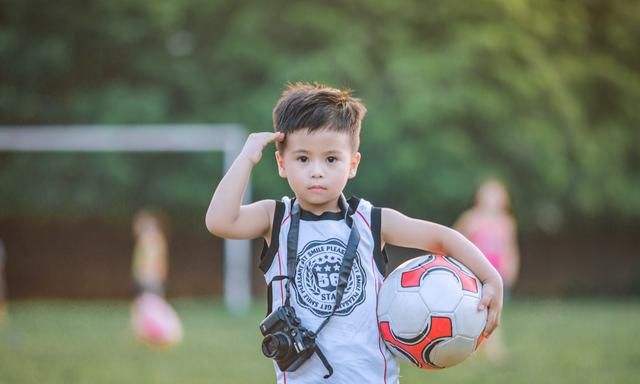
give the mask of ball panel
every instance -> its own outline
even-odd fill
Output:
[[[420,368],[428,369],[433,368],[440,368],[435,366],[428,360],[427,355],[428,351],[436,344],[443,340],[451,338],[453,329],[451,319],[447,317],[432,317],[430,326],[426,328],[412,340],[405,340],[399,337],[392,331],[388,322],[380,322],[380,328],[381,334],[386,345],[390,345],[391,352],[398,356],[410,360]]]
[[[455,316],[456,332],[461,335],[473,338],[478,338],[485,327],[488,313],[487,310],[479,311],[478,307],[480,300],[471,296],[464,296],[455,311],[454,316]]]
[[[468,357],[475,349],[475,339],[461,336],[454,336],[454,337],[441,342],[434,346],[429,355],[430,362],[438,367],[445,368],[450,367],[460,363]]]
[[[449,256],[445,256],[444,258],[450,263],[454,264],[459,269],[463,272],[471,276],[474,276],[470,269],[468,269],[465,265],[453,258]]]
[[[378,304],[377,310],[379,319],[381,320],[388,317],[389,310],[393,304],[393,300],[396,294],[397,290],[397,280],[393,275],[389,275],[380,289],[378,296]],[[395,277],[399,276],[397,273]]]
[[[424,263],[434,259],[436,257],[433,255],[422,255],[424,256],[419,256],[408,260],[399,265],[394,271],[399,273],[411,270],[418,267]]]
[[[395,334],[404,338],[412,338],[421,333],[427,327],[429,320],[429,310],[423,302],[420,296],[419,292],[406,292],[402,291],[396,293],[389,311],[388,319],[392,329]]]
[[[441,270],[435,270],[429,272],[421,284],[420,294],[430,311],[435,312],[453,312],[463,296],[463,293],[456,279],[450,272]]]

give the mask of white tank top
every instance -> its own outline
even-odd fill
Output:
[[[278,384],[316,383],[328,384],[339,383],[352,383],[363,384],[376,383],[393,384],[398,382],[399,372],[397,362],[382,342],[377,323],[377,299],[386,268],[386,257],[380,246],[380,210],[363,199],[352,198],[347,202],[355,213],[351,216],[359,231],[360,240],[350,276],[341,304],[324,328],[318,334],[316,342],[335,371],[329,379],[322,378],[328,372],[316,354],[293,372],[282,372],[274,362]],[[299,232],[297,269],[294,278],[295,284],[290,284],[291,303],[305,328],[315,331],[331,312],[335,303],[335,293],[340,268],[351,228],[346,223],[344,215],[346,207],[342,207],[343,213],[326,212],[319,216],[305,211],[301,212]],[[286,197],[281,202],[277,202],[270,246],[264,249],[261,258],[260,268],[264,273],[269,295],[269,311],[282,306],[286,298],[286,281],[279,276],[287,276],[287,237],[289,229],[292,200]]]

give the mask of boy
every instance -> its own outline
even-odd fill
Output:
[[[367,109],[348,92],[317,84],[298,84],[288,86],[273,111],[274,133],[254,133],[249,136],[243,149],[214,192],[206,217],[208,231],[218,236],[233,239],[264,238],[266,244],[260,263],[269,291],[269,313],[281,307],[292,307],[306,329],[317,332],[315,342],[319,350],[294,370],[276,366],[277,383],[397,383],[399,378],[398,365],[380,338],[376,317],[377,294],[384,278],[386,257],[383,251],[385,244],[421,249],[450,255],[469,267],[485,284],[481,304],[490,310],[485,332],[488,336],[498,324],[502,303],[502,279],[478,249],[456,231],[430,222],[410,218],[394,210],[375,208],[366,200],[353,198],[347,201],[341,194],[348,180],[355,176],[362,155],[358,152],[361,123]],[[263,149],[271,142],[277,143],[276,159],[279,175],[287,179],[296,199],[283,198],[281,202],[265,200],[246,205],[240,203],[252,169],[261,159]],[[263,343],[263,352],[268,356],[278,344]],[[333,374],[326,380],[322,377],[333,368]],[[340,272],[347,269],[348,284]],[[342,284],[342,301],[336,298]]]

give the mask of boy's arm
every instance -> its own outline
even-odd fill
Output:
[[[262,152],[266,145],[274,141],[280,141],[284,140],[284,134],[280,133],[263,132],[250,134],[241,152],[218,185],[211,200],[205,219],[207,228],[212,234],[225,238],[236,239],[249,239],[267,236],[271,226],[271,220],[276,202],[270,200],[264,200],[246,205],[241,205],[242,197],[246,189],[252,169],[261,160]]]
[[[482,280],[484,287],[479,309],[488,308],[488,318],[485,330],[487,337],[499,324],[503,298],[503,284],[500,275],[487,260],[478,248],[457,231],[442,225],[408,217],[392,209],[382,208],[381,233],[383,242],[403,247],[420,249],[450,256],[460,261]]]

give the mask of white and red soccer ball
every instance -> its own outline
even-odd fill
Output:
[[[459,363],[472,354],[483,341],[482,332],[486,324],[487,310],[479,311],[478,307],[482,294],[482,285],[478,278],[462,264],[449,257],[438,255],[425,255],[410,260],[402,264],[387,277],[379,293],[378,314],[378,323],[383,340],[394,355],[410,361],[420,368],[427,369],[438,369],[450,367]]]

